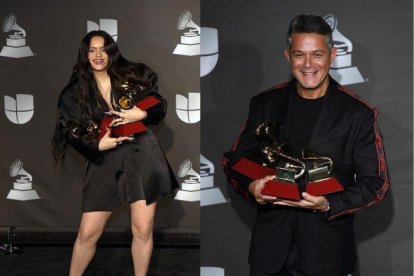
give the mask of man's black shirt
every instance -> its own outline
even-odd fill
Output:
[[[290,116],[289,121],[289,129],[288,146],[291,153],[296,157],[301,157],[301,153],[304,147],[308,144],[310,136],[316,122],[318,115],[319,114],[324,96],[316,99],[308,99],[301,97],[296,91],[293,96]]]

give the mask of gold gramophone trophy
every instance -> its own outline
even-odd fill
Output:
[[[70,132],[71,136],[77,139],[93,140],[97,139],[97,138],[99,134],[99,130],[98,126],[94,121],[90,120],[87,121],[81,126],[76,125],[71,128]]]
[[[131,109],[135,106],[143,110],[147,110],[160,102],[156,97],[152,96],[146,97],[147,89],[142,85],[138,83],[132,83],[127,80],[122,80],[119,86],[115,88],[114,93],[111,93],[111,102],[114,108],[118,111],[127,110]],[[129,136],[141,132],[148,130],[141,121],[137,121],[132,123],[122,124],[112,128],[112,137]],[[99,140],[105,135],[106,131],[109,126],[114,118],[113,116],[107,116],[101,120],[100,131]]]
[[[274,180],[268,181],[262,191],[262,194],[282,198],[293,200],[300,200],[299,188],[295,181],[305,173],[305,165],[302,161],[287,154],[283,144],[277,142],[276,128],[271,122],[264,122],[256,128],[256,133],[255,133],[257,140],[261,141],[262,146],[258,147],[254,157],[253,156],[254,161],[243,157],[231,168],[255,181],[268,175],[273,175],[275,176]]]
[[[275,176],[274,180],[268,181],[262,191],[262,194],[272,196],[294,200],[300,200],[299,189],[296,180],[305,174],[305,164],[300,160],[289,155],[284,148],[284,144],[278,144],[276,137],[276,128],[271,122],[263,122],[256,130],[256,136],[259,140],[264,141],[264,145],[260,150],[264,166],[274,167],[275,171]]]
[[[308,182],[306,186],[306,192],[314,196],[319,196],[341,191],[343,190],[343,186],[338,182],[336,178],[332,177],[331,174],[333,170],[333,161],[329,157],[321,156],[311,152],[307,149],[302,152],[302,161],[308,165],[307,170],[308,178]]]
[[[132,83],[127,80],[122,80],[119,86],[116,90],[112,98],[113,104],[118,110],[122,109],[127,110],[133,108],[139,100],[144,98],[146,92],[144,86],[137,83]]]

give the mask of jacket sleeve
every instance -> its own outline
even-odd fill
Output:
[[[74,89],[65,88],[62,92],[59,99],[58,104],[58,111],[59,115],[58,119],[58,123],[63,135],[69,144],[82,155],[91,162],[98,163],[102,162],[102,153],[99,149],[99,143],[98,139],[88,139],[85,137],[76,137],[73,133],[74,128],[82,127],[82,114],[79,102],[79,98],[75,94]]]
[[[148,109],[146,109],[147,115],[146,119],[142,120],[145,124],[154,125],[158,124],[165,116],[167,111],[167,103],[165,99],[158,93],[158,77],[156,73],[149,68],[145,66],[145,73],[144,71],[145,76],[149,79],[151,83],[151,87],[149,91],[147,93],[147,97],[153,97],[160,101],[160,102],[153,106]]]
[[[331,194],[326,196],[330,205],[330,210],[327,215],[328,219],[332,220],[340,216],[353,213],[377,203],[381,201],[385,195],[389,187],[386,162],[382,138],[378,127],[377,120],[378,113],[375,109],[369,111],[369,114],[361,117],[362,123],[359,130],[353,150],[353,160],[355,175],[355,180],[353,184],[347,187],[343,192]]]
[[[249,185],[253,180],[237,172],[232,168],[243,156],[250,155],[255,148],[256,148],[258,144],[256,140],[254,135],[255,127],[253,116],[255,107],[254,108],[253,99],[250,103],[248,119],[247,119],[240,135],[235,141],[231,149],[223,154],[222,161],[223,168],[229,182],[235,191],[239,193],[245,200],[252,204],[256,202],[253,196],[249,193],[248,188]]]

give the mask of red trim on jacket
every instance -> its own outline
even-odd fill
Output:
[[[286,82],[279,83],[269,88],[264,90],[257,93],[256,95],[259,95],[266,92],[270,91],[274,89],[279,89],[287,86],[289,82],[290,81]]]
[[[358,211],[366,208],[378,203],[382,200],[386,193],[389,187],[389,183],[387,173],[387,166],[385,160],[385,153],[384,153],[382,137],[381,137],[378,125],[376,121],[378,116],[378,112],[374,106],[370,104],[358,95],[349,89],[342,86],[338,86],[338,89],[344,92],[358,100],[363,103],[367,106],[374,112],[374,116],[375,120],[373,126],[375,134],[375,145],[377,153],[378,165],[378,175],[384,178],[384,182],[382,187],[378,190],[374,199],[365,205],[358,207],[345,210],[333,216],[329,217],[329,220],[332,220],[342,215],[354,213]]]

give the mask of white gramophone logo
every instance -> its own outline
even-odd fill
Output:
[[[25,94],[16,94],[16,99],[9,96],[4,96],[4,101],[5,113],[8,119],[12,122],[16,124],[24,124],[30,121],[33,116],[34,112],[34,106],[33,95]]]
[[[2,30],[6,33],[13,32],[7,36],[9,37],[5,40],[7,45],[3,47],[0,53],[0,56],[15,58],[21,58],[30,56],[34,56],[34,54],[29,46],[26,45],[26,31],[16,23],[16,17],[14,14],[10,14],[4,19]]]
[[[342,85],[354,84],[364,82],[363,78],[357,67],[353,66],[352,65],[351,55],[353,48],[351,41],[344,36],[338,31],[337,26],[338,20],[331,14],[329,14],[324,17],[324,19],[329,25],[333,31],[332,36],[335,48],[337,48],[337,55],[334,62],[330,68],[330,73],[332,77]]]
[[[206,158],[200,153],[200,165],[201,187],[201,199],[200,206],[205,206],[226,203],[226,200],[218,187],[214,187],[214,164]]]
[[[181,40],[179,44],[178,43],[175,49],[174,48],[173,54],[180,55],[191,56],[200,55],[200,27],[192,21],[192,15],[190,11],[185,11],[180,15],[177,26],[177,29],[185,32],[181,36]]]
[[[224,268],[218,267],[200,267],[200,276],[225,276],[225,272]]]
[[[13,187],[8,194],[7,199],[24,201],[31,200],[40,199],[40,198],[36,191],[32,187],[32,177],[27,171],[23,169],[23,163],[20,159],[16,159],[11,165],[9,175],[14,178]]]
[[[200,75],[202,77],[207,75],[213,70],[216,65],[218,61],[219,52],[218,47],[218,33],[217,29],[204,27],[201,27],[201,42]]]
[[[176,200],[187,201],[191,202],[200,200],[200,176],[197,172],[192,169],[192,162],[188,159],[180,164],[178,175],[181,179],[187,177],[180,185],[180,189],[177,193],[175,197]]]
[[[182,95],[178,94],[176,96],[176,111],[177,115],[183,122],[191,124],[196,123],[200,121],[200,93],[190,92],[188,94],[188,98]]]
[[[117,20],[111,19],[99,19],[99,24],[95,22],[87,20],[87,32],[95,31],[100,30],[104,31],[111,35],[115,42],[117,41],[118,35],[118,29]]]

